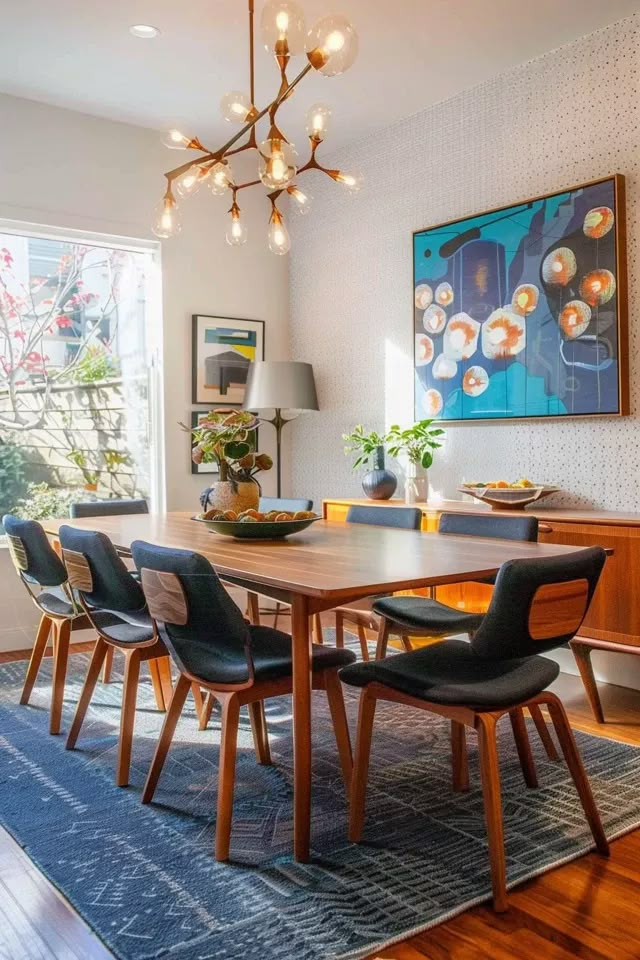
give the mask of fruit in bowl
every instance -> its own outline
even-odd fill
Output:
[[[531,488],[544,487],[544,484],[536,484],[526,478],[522,478],[514,482],[510,482],[502,480],[487,482],[471,482],[462,484],[463,488],[476,489],[527,489]]]
[[[251,508],[238,512],[231,510],[224,511],[213,509],[195,515],[192,520],[205,524],[212,532],[238,539],[268,540],[281,539],[291,534],[300,532],[322,517],[311,511],[280,511],[276,510],[264,512]]]
[[[237,513],[231,510],[223,511],[212,509],[197,515],[198,519],[205,520],[247,522],[278,522],[319,519],[319,516],[312,511],[271,511],[264,513],[254,509],[248,509]]]

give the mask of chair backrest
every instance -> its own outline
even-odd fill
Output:
[[[141,586],[131,575],[108,537],[101,532],[82,530],[64,524],[58,531],[70,584],[78,590],[89,608],[99,608],[121,613],[132,613],[145,610],[145,600]]]
[[[422,514],[420,508],[406,507],[376,506],[352,505],[347,512],[346,522],[414,530],[419,530],[421,526]]]
[[[261,497],[259,503],[259,510],[264,513],[277,510],[293,512],[302,511],[309,511],[313,509],[313,500],[301,498],[279,498]]]
[[[440,534],[472,536],[534,542],[538,541],[538,521],[536,517],[525,514],[521,514],[514,516],[504,516],[455,513],[442,513],[438,529]]]
[[[148,514],[148,502],[144,499],[121,499],[95,500],[75,502],[70,505],[70,518],[74,519],[88,517],[137,514]]]
[[[22,519],[12,515],[4,515],[2,521],[8,540],[9,547],[14,566],[21,577],[30,583],[44,587],[59,586],[67,582],[68,576],[64,565],[51,545],[43,528],[37,521]]]
[[[215,662],[219,657],[220,669],[218,683],[228,683],[231,675],[238,684],[249,685],[253,678],[253,664],[249,648],[250,636],[248,626],[239,609],[223,587],[216,573],[207,559],[189,550],[166,548],[138,540],[131,545],[132,554],[141,578],[151,616],[160,624],[161,635],[181,670],[198,677],[203,650],[207,652],[208,680],[216,683]],[[214,675],[210,674],[213,659]]]
[[[479,628],[471,640],[474,652],[484,659],[510,659],[532,656],[565,644],[575,636],[586,614],[606,559],[606,552],[598,546],[556,557],[507,561],[499,571],[489,608]]]

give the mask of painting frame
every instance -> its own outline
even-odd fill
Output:
[[[194,405],[242,407],[244,402],[244,392],[248,370],[251,360],[246,364],[237,348],[231,341],[235,334],[255,334],[255,360],[265,360],[265,321],[198,313],[192,315],[192,401]],[[212,331],[218,328],[229,337],[229,350],[226,354],[237,353],[239,365],[231,364],[231,369],[235,369],[239,381],[233,382],[233,373],[226,371],[223,366],[212,372],[219,378],[218,386],[211,386],[211,394],[207,396],[203,395],[205,363],[207,359],[215,362],[215,358],[211,355],[201,334],[208,326]],[[209,324],[205,321],[216,321]]]
[[[552,191],[476,213],[468,214],[412,231],[412,302],[413,376],[413,403],[414,415],[418,420],[428,414],[418,412],[418,381],[416,357],[416,286],[419,285],[416,260],[417,250],[416,238],[449,227],[459,226],[467,222],[502,213],[517,208],[534,205],[566,194],[571,195],[590,188],[611,184],[614,198],[614,225],[611,231],[614,237],[616,336],[617,409],[609,411],[577,412],[572,411],[536,414],[453,417],[434,415],[433,419],[443,424],[450,425],[476,423],[505,423],[510,421],[585,419],[628,416],[630,412],[629,379],[629,341],[626,200],[626,187],[624,174],[615,173],[562,189]]]
[[[190,438],[189,449],[191,472],[192,475],[219,475],[218,465],[215,461],[206,463],[197,464],[191,458],[191,452],[194,445]],[[206,410],[191,410],[191,429],[193,430],[197,428],[201,419],[206,417],[209,412],[216,408],[210,407]],[[252,445],[253,452],[258,451],[258,437],[259,427],[250,433],[250,441]],[[218,409],[225,409],[224,404]]]

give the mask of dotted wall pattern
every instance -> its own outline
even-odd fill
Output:
[[[361,170],[366,182],[355,199],[314,173],[306,181],[317,200],[312,213],[302,220],[292,214],[291,309],[294,357],[314,363],[322,412],[305,415],[293,426],[293,493],[313,497],[362,495],[359,481],[343,452],[342,433],[360,421],[375,429],[412,419],[413,385],[412,294],[412,231],[618,172],[626,176],[629,281],[631,417],[622,418],[574,419],[448,425],[446,445],[429,474],[432,491],[455,498],[461,480],[515,479],[523,475],[564,488],[553,503],[616,510],[640,510],[640,330],[638,295],[640,289],[638,190],[640,166],[640,15],[635,15],[555,50],[475,88],[388,127],[331,158],[331,165]]]

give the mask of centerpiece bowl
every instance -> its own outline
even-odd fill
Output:
[[[260,521],[248,522],[237,520],[209,520],[198,517],[192,517],[194,521],[204,524],[211,532],[238,539],[267,540],[283,539],[292,534],[299,533],[323,517],[316,516],[311,518],[274,521]]]
[[[559,491],[559,487],[540,484],[532,484],[528,486],[492,487],[485,485],[468,484],[460,487],[457,491],[471,496],[490,505],[493,510],[522,510],[529,504],[545,498]]]

